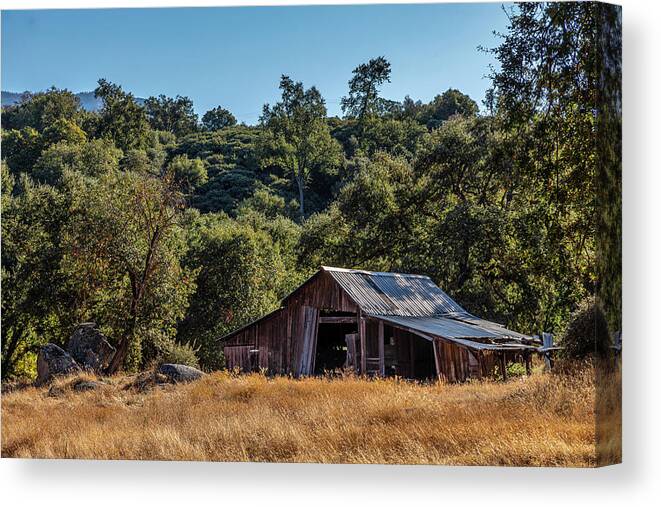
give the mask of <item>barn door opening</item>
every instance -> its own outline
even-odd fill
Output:
[[[317,337],[317,342],[314,366],[314,373],[318,375],[341,370],[352,365],[348,364],[348,360],[355,361],[357,332],[357,327],[354,316],[331,315],[320,315]],[[348,355],[354,356],[348,359]],[[352,344],[354,350],[351,352]]]

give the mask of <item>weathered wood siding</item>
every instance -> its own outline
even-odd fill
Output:
[[[283,302],[286,307],[306,305],[321,310],[328,310],[357,313],[357,307],[342,288],[338,284],[331,275],[325,272],[320,272],[307,283],[300,287]]]
[[[224,354],[226,367],[230,370],[234,370],[237,369],[243,372],[249,372],[251,368],[250,365],[250,351],[252,347],[248,345],[238,345],[236,346],[228,346],[224,347]]]
[[[318,319],[320,310],[348,312],[356,312],[357,307],[329,274],[321,272],[284,301],[285,307],[230,337],[224,344],[227,366],[245,371],[250,370],[249,355],[234,348],[240,346],[258,350],[258,367],[265,370],[270,374],[310,375],[314,370]],[[227,361],[228,353],[232,358]]]
[[[463,348],[436,338],[434,341],[434,350],[435,350],[438,372],[441,379],[451,382],[461,382],[470,378],[470,372],[469,351]]]

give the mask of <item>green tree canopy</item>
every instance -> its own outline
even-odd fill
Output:
[[[144,148],[148,143],[149,122],[144,108],[139,105],[131,93],[124,92],[120,86],[101,78],[94,92],[96,98],[101,98],[103,103],[99,115],[96,136],[111,139],[117,147],[126,152],[133,148]]]
[[[186,257],[186,265],[193,269],[201,267],[197,280],[197,288],[186,316],[179,326],[178,340],[193,346],[197,350],[202,364],[209,369],[216,369],[222,366],[222,351],[218,344],[217,339],[233,329],[247,323],[276,308],[280,299],[296,280],[287,269],[287,251],[292,249],[297,240],[297,227],[290,221],[281,236],[276,235],[277,224],[267,225],[264,217],[254,216],[249,220],[234,221],[219,215],[206,215],[195,218],[189,234],[190,249]]]
[[[108,370],[112,373],[124,367],[135,368],[142,365],[144,349],[149,345],[157,349],[163,343],[171,344],[174,337],[176,322],[184,316],[189,295],[194,288],[194,273],[180,266],[179,259],[185,249],[181,226],[183,201],[181,196],[170,180],[119,172],[86,182],[84,192],[71,208],[72,217],[65,230],[62,241],[65,252],[63,267],[71,281],[72,289],[82,303],[78,311],[80,319],[93,320],[103,326],[116,343],[117,351]]]
[[[31,94],[31,93],[24,94],[19,104],[3,108],[2,116],[2,130],[19,130],[29,127],[41,132],[58,120],[66,120],[77,124],[81,122],[84,113],[81,108],[79,100],[73,93],[65,89],[61,90],[54,87],[45,92]]]
[[[75,171],[85,175],[97,177],[112,173],[118,169],[121,156],[121,151],[114,147],[111,141],[104,139],[95,139],[82,143],[72,143],[64,141],[51,146],[43,152],[35,164],[31,175],[40,182],[55,186],[61,182],[62,177],[66,171]]]
[[[341,162],[341,151],[339,145],[331,136],[326,120],[326,107],[319,91],[314,87],[305,90],[301,82],[295,82],[287,76],[282,76],[280,83],[281,101],[272,106],[265,104],[260,122],[264,128],[262,139],[262,154],[263,166],[276,165],[280,166],[293,177],[298,189],[300,219],[305,218],[305,194],[306,184],[313,171],[328,171],[337,168]]]
[[[196,131],[198,117],[194,111],[192,99],[178,95],[173,99],[162,94],[157,97],[150,97],[145,100],[144,105],[149,123],[154,130],[166,131],[178,136],[182,136]]]
[[[2,155],[10,170],[14,174],[18,174],[22,172],[30,172],[35,163],[39,157],[43,148],[44,142],[40,133],[35,129],[31,127],[25,127],[20,130],[11,130],[2,132]]]
[[[368,116],[376,114],[379,108],[379,89],[382,84],[390,81],[391,65],[384,57],[380,56],[360,65],[353,70],[353,76],[349,82],[349,94],[341,99],[342,110],[347,117],[350,117],[362,119]]]
[[[207,182],[208,178],[207,171],[203,162],[198,158],[190,159],[185,155],[176,155],[170,162],[166,168],[166,172],[171,174],[175,181],[190,193],[194,189]]]
[[[507,129],[511,129],[526,149],[520,153],[517,170],[529,183],[528,195],[534,200],[542,194],[548,197],[549,227],[555,230],[552,248],[562,260],[570,251],[571,267],[589,265],[587,277],[596,282],[602,304],[613,327],[621,328],[621,12],[617,6],[595,3],[519,3],[510,14],[510,25],[500,45],[490,51],[498,58],[499,69],[492,73],[493,89],[490,94],[491,108],[496,110]],[[596,257],[594,240],[596,233],[603,248]]]
[[[218,106],[204,113],[202,120],[202,126],[205,131],[214,131],[229,127],[236,125],[237,121],[233,114],[229,111],[220,106]]]
[[[35,184],[25,173],[16,179],[8,173],[6,166],[2,164],[2,375],[3,379],[24,375],[34,376],[36,369],[36,354],[39,346],[49,341],[62,344],[70,329],[73,302],[71,295],[66,289],[66,277],[60,269],[63,256],[61,234],[70,217],[71,192],[64,188],[56,189],[48,185]]]
[[[477,103],[467,95],[456,89],[449,89],[442,94],[435,97],[431,103],[424,108],[425,109],[420,116],[420,121],[426,125],[431,129],[435,128],[454,115],[473,116],[477,114],[479,110]]]

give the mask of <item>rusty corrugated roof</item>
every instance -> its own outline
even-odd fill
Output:
[[[420,316],[464,314],[468,315],[464,309],[444,292],[427,276],[395,273],[375,272],[328,267],[321,267],[334,278],[365,313],[373,315]]]

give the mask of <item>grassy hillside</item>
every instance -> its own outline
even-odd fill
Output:
[[[58,380],[53,389],[29,388],[4,393],[2,399],[2,457],[177,460],[380,463],[563,466],[595,466],[595,395],[594,371],[586,368],[574,376],[542,374],[506,383],[485,382],[460,385],[423,385],[393,380],[368,381],[356,378],[295,380],[287,378],[267,378],[261,375],[235,376],[226,372],[217,372],[189,385],[144,386],[133,377],[121,376],[105,379],[103,388],[82,393],[72,389],[75,379]],[[619,421],[619,402],[603,396],[603,413],[608,414],[612,423]],[[620,454],[619,445],[606,441],[599,462]],[[612,442],[620,441],[609,431]]]

